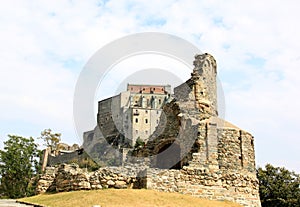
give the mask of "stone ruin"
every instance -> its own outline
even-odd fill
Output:
[[[217,68],[215,59],[209,53],[195,55],[194,68],[190,79],[174,89],[174,98],[163,106],[163,114],[155,131],[144,145],[128,149],[117,146],[116,149],[123,152],[122,162],[120,166],[109,166],[100,168],[94,172],[88,172],[75,165],[67,165],[63,164],[58,167],[46,167],[45,172],[41,178],[37,189],[38,193],[49,191],[64,191],[85,189],[118,188],[144,188],[170,192],[177,192],[203,198],[215,200],[226,200],[236,202],[244,206],[253,207],[260,207],[259,188],[259,183],[256,176],[254,142],[253,136],[249,133],[218,117],[217,100],[217,86],[216,82]]]

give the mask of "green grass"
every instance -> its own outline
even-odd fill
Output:
[[[156,191],[143,189],[139,190],[127,189],[122,190],[118,189],[107,189],[103,190],[83,191],[65,192],[53,194],[44,194],[20,199],[18,200],[28,202],[38,204],[50,207],[90,207],[94,205],[99,205],[102,207],[242,207],[235,203],[224,201],[212,201],[198,198],[187,195],[176,193],[158,192]]]

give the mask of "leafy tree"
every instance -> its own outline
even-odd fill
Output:
[[[4,149],[0,151],[0,167],[1,183],[0,190],[3,195],[12,198],[17,198],[32,195],[34,192],[34,183],[33,178],[37,175],[39,167],[39,159],[38,159],[41,154],[40,150],[38,150],[33,138],[25,138],[20,136],[8,135],[9,139],[4,142]]]
[[[262,207],[300,207],[300,176],[293,172],[288,171],[287,169],[278,167],[274,167],[270,164],[266,164],[265,169],[258,168],[257,174],[259,181],[260,186],[259,190]]]
[[[50,129],[45,129],[45,130],[41,132],[41,137],[38,138],[41,139],[45,141],[47,147],[50,147],[51,151],[56,150],[57,146],[57,145],[61,140],[61,134],[59,133],[52,133],[52,130]]]

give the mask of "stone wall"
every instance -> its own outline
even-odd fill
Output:
[[[89,172],[85,169],[79,168],[77,164],[62,164],[57,167],[47,167],[44,173],[39,180],[38,185],[36,190],[38,194],[48,192],[60,192],[64,191],[85,190],[89,190],[107,188],[115,188],[119,189],[130,188],[139,188],[139,182],[137,178],[138,173],[146,168],[139,166],[134,165],[125,167],[108,167],[100,168],[93,172]]]
[[[237,171],[227,170],[221,171],[215,170],[210,170],[207,168],[196,168],[192,166],[184,166],[181,170],[171,169],[166,169],[150,168],[139,164],[122,167],[105,167],[93,172],[89,172],[85,169],[81,169],[75,164],[68,165],[64,164],[57,167],[47,167],[44,173],[38,183],[37,193],[70,191],[79,190],[89,190],[107,188],[115,188],[119,189],[130,188],[145,188],[168,192],[176,192],[191,195],[197,197],[223,201],[224,200],[232,201],[248,207],[260,207],[260,202],[258,192],[258,182],[255,173],[250,173],[244,170]]]
[[[223,201],[224,200],[232,201],[248,207],[256,207],[260,206],[260,202],[258,194],[258,183],[255,174],[244,172],[238,173],[235,171],[213,172],[209,171],[205,168],[183,167],[183,169],[179,170],[146,169],[143,173],[143,178],[141,184],[144,187],[148,189],[153,189],[161,191],[176,192],[187,194],[197,197]]]
[[[62,154],[56,156],[48,155],[47,164],[49,166],[57,165],[58,164],[65,163],[73,161],[78,161],[86,159],[89,156],[85,153],[81,153],[78,151],[72,151],[74,152],[70,152]]]

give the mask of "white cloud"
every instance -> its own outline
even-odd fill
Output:
[[[8,133],[19,133],[23,135],[36,135],[45,128],[54,128],[72,139],[75,135],[72,125],[72,100],[74,87],[81,68],[92,54],[106,44],[127,34],[148,31],[166,32],[186,39],[198,46],[202,51],[212,53],[217,59],[219,77],[223,83],[227,105],[227,117],[233,123],[255,134],[258,162],[261,166],[266,162],[285,165],[300,172],[298,160],[300,154],[297,128],[300,122],[299,103],[300,73],[298,69],[300,58],[300,44],[298,40],[300,29],[297,22],[300,17],[298,1],[227,1],[223,3],[216,1],[181,0],[177,1],[127,1],[123,0],[99,1],[43,1],[35,2],[29,1],[7,1],[1,5],[0,32],[0,61],[1,65],[0,76],[0,110],[1,114],[0,123],[6,128],[1,128],[0,134],[2,138]]]

